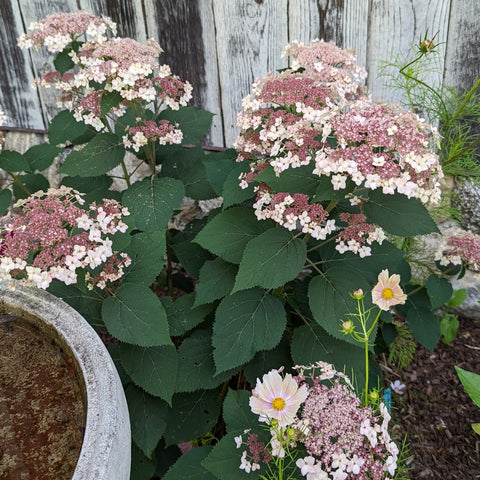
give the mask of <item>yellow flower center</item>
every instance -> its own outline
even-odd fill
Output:
[[[392,299],[394,296],[393,290],[391,288],[387,287],[383,289],[382,294],[383,299],[388,300]]]
[[[284,399],[280,397],[277,397],[273,399],[272,403],[271,403],[273,408],[278,411],[282,411],[284,409],[285,405],[286,404]]]

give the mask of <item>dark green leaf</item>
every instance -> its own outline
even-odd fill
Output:
[[[398,193],[391,195],[384,194],[378,189],[370,192],[368,201],[364,206],[364,212],[369,222],[377,224],[387,232],[402,237],[410,237],[435,232],[439,232],[438,228],[428,211],[417,199],[409,198],[404,195]]]
[[[161,398],[170,404],[175,388],[178,364],[177,352],[174,346],[170,345],[146,348],[123,343],[120,346],[120,361],[125,370],[132,379],[136,385],[142,388],[152,395],[157,396]]]
[[[147,286],[125,282],[115,292],[112,296],[106,298],[102,306],[102,318],[110,334],[121,341],[146,347],[171,344],[166,313],[159,299]]]
[[[156,397],[151,396],[143,390],[136,387],[130,383],[125,392],[129,410],[132,438],[135,443],[149,459],[152,455],[157,445],[165,430],[167,419],[168,405],[162,400]]]
[[[327,200],[343,200],[347,194],[353,191],[356,186],[354,182],[349,178],[347,179],[346,184],[346,189],[334,190],[333,186],[331,182],[331,178],[326,176],[322,175],[318,180],[317,188],[313,200],[316,202]]]
[[[218,196],[210,185],[207,175],[205,167],[202,161],[204,154],[202,147],[197,147],[189,149],[182,149],[176,154],[163,161],[162,166],[161,175],[181,180],[185,186],[185,195],[196,200],[206,200]]]
[[[168,415],[167,425],[164,437],[167,446],[169,445],[176,444],[198,438],[210,431],[217,422],[221,408],[221,401],[219,393],[215,390],[204,390],[199,392],[187,393],[179,393],[174,395],[171,408]]]
[[[24,156],[28,163],[32,172],[36,170],[41,171],[46,169],[51,166],[54,160],[62,151],[62,149],[47,143],[43,143],[45,144],[35,145],[29,148],[24,154]]]
[[[131,463],[130,480],[150,480],[155,471],[156,466],[154,460],[151,460],[145,456],[141,450],[132,442]]]
[[[52,119],[48,128],[48,136],[50,144],[54,145],[63,144],[69,142],[73,143],[75,139],[85,134],[88,130],[88,126],[81,122],[77,122],[74,117],[72,111],[64,110],[60,112]]]
[[[327,332],[318,325],[305,325],[296,329],[293,338],[291,348],[293,363],[300,365],[309,365],[314,364],[318,361],[324,361],[333,365],[337,371],[344,372],[350,377],[355,386],[359,386],[357,391],[362,391],[365,380],[365,367],[364,352],[362,348],[345,342],[331,337]],[[376,371],[373,371],[370,377],[370,384],[373,388],[377,387]],[[372,369],[375,364],[370,360]]]
[[[17,152],[8,150],[3,150],[0,154],[0,168],[8,172],[30,172],[31,170],[27,160],[24,156]]]
[[[216,480],[216,477],[202,467],[201,463],[206,456],[210,453],[213,447],[209,446],[204,446],[200,447],[194,448],[180,456],[176,463],[169,469],[166,475],[162,477],[162,480]]]
[[[253,429],[258,426],[258,415],[252,413],[249,404],[249,400],[251,396],[251,392],[244,390],[234,390],[229,388],[229,389],[223,404],[223,416],[228,432],[239,430],[244,430],[249,428]],[[267,371],[263,373],[269,373]]]
[[[203,389],[211,389],[230,379],[234,372],[230,371],[215,376],[215,366],[213,358],[212,335],[211,330],[195,330],[191,335],[183,341],[178,350],[179,367],[176,388],[176,392],[191,392]]]
[[[8,189],[4,189],[0,191],[0,215],[4,216],[6,212],[10,206],[12,198],[12,194],[11,190]]]
[[[313,316],[317,323],[329,333],[333,337],[358,345],[353,338],[348,335],[344,335],[341,331],[341,324],[348,319],[352,320],[356,328],[357,332],[361,331],[361,327],[358,321],[355,317],[347,317],[347,314],[353,314],[357,313],[357,301],[350,296],[354,291],[361,288],[364,292],[368,292],[370,289],[369,285],[361,275],[357,273],[343,268],[333,267],[324,274],[315,277],[310,281],[309,288],[309,303]],[[371,304],[368,296],[364,296],[365,308],[369,308]],[[369,325],[373,322],[374,316],[378,311],[372,312]],[[374,331],[371,338],[372,342],[375,338],[376,332]]]
[[[194,308],[193,306],[195,297],[193,293],[191,294],[183,295],[179,297],[174,301],[169,297],[164,297],[160,299],[167,313],[171,336],[181,336],[203,322],[207,314],[211,311],[212,307],[209,305],[205,305]]]
[[[211,220],[196,237],[194,241],[203,247],[228,262],[238,264],[240,263],[246,244],[257,236],[271,227],[271,222],[259,222],[251,208],[241,207],[240,206],[231,208],[220,213]]]
[[[41,174],[33,174],[30,173],[22,175],[18,175],[17,178],[27,190],[27,191],[19,186],[16,181],[13,184],[13,192],[16,199],[26,198],[30,195],[26,192],[28,191],[32,194],[40,190],[47,191],[50,185],[47,179]]]
[[[66,157],[64,162],[60,169],[60,172],[69,175],[84,177],[103,175],[121,163],[125,154],[125,150],[121,142],[116,135],[109,133],[100,133],[92,139],[80,150],[74,150]]]
[[[104,92],[101,96],[100,104],[101,108],[101,116],[105,115],[113,108],[117,107],[123,100],[123,97],[117,92],[114,91],[110,92]]]
[[[189,241],[183,241],[185,242],[176,243],[171,246],[176,256],[189,275],[196,279],[198,279],[201,269],[206,261],[210,261],[213,257],[209,252],[197,244]]]
[[[69,54],[71,47],[67,46],[63,51],[58,53],[55,58],[53,62],[56,70],[62,75],[75,66],[73,61]]]
[[[255,195],[254,188],[257,184],[253,181],[247,188],[243,189],[239,186],[240,182],[239,177],[242,174],[250,171],[249,163],[245,161],[234,166],[228,175],[224,183],[222,194],[223,200],[223,207],[227,208],[233,205],[240,204],[247,200],[252,199]]]
[[[279,343],[286,326],[286,313],[281,301],[258,288],[245,290],[224,298],[217,309],[213,335],[214,356],[217,372],[220,373],[247,363],[259,351],[272,349]]]
[[[184,186],[180,181],[169,178],[145,178],[144,180],[135,183],[124,192],[122,199],[122,205],[126,206],[135,217],[136,226],[139,230],[148,231],[164,230],[173,214],[173,210],[179,207],[184,196]]]
[[[438,277],[432,273],[428,278],[425,284],[430,300],[433,311],[441,307],[451,298],[453,291],[452,285],[447,279]]]
[[[230,293],[233,287],[238,269],[236,265],[226,262],[219,257],[214,260],[206,261],[200,270],[199,279],[196,290],[195,306],[211,303],[215,300],[219,299]]]
[[[183,133],[183,139],[182,143],[185,145],[193,144],[197,144],[210,129],[213,114],[204,110],[199,109],[195,107],[182,107],[178,110],[166,109],[159,114],[158,119],[165,119],[174,124],[178,123]]]
[[[156,232],[142,232],[134,236],[131,241],[131,245],[126,252],[130,257],[132,261],[131,265],[127,269],[122,281],[140,284],[147,286],[151,285],[162,270],[164,264],[165,244],[165,231],[158,231]]]
[[[236,165],[235,159],[237,154],[235,150],[229,148],[228,150],[220,152],[211,153],[202,157],[202,163],[204,164],[207,176],[210,183],[217,196],[221,196],[223,192],[223,185],[231,171]]]
[[[306,257],[306,246],[304,242],[285,229],[273,228],[264,232],[252,240],[246,245],[240,265],[233,292],[258,286],[266,288],[276,288],[282,286],[296,277],[305,265]]]
[[[269,166],[258,175],[255,177],[255,181],[266,183],[275,192],[288,192],[292,195],[296,193],[302,193],[310,196],[316,192],[320,179],[318,175],[311,174],[313,169],[312,165],[307,165],[299,167],[287,169],[278,176],[276,174],[273,167]]]
[[[408,325],[418,343],[422,345],[432,352],[437,344],[441,335],[439,321],[430,310],[421,308],[410,308],[406,316]]]

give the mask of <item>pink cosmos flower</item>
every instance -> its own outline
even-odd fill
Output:
[[[272,370],[263,376],[262,383],[258,378],[256,386],[252,393],[249,404],[253,413],[260,415],[259,421],[267,422],[272,419],[277,420],[280,427],[285,427],[293,422],[298,409],[308,396],[308,391],[305,385],[299,387],[296,382],[290,374],[286,374],[283,378],[276,370]]]
[[[378,276],[378,282],[372,290],[372,302],[378,306],[382,310],[388,311],[392,306],[405,303],[407,296],[403,291],[399,285],[400,280],[400,276],[396,274],[389,275],[388,269],[384,269]]]

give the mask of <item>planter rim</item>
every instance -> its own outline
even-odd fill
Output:
[[[56,330],[70,349],[80,367],[85,386],[87,407],[85,432],[82,447],[72,480],[128,480],[130,476],[131,438],[129,415],[123,387],[114,364],[100,337],[80,314],[62,300],[43,290],[14,282],[15,289],[10,288],[6,283],[0,281],[0,307],[19,316],[23,313],[31,319],[37,320]]]

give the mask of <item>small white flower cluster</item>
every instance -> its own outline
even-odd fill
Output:
[[[323,240],[335,230],[335,220],[324,220],[322,214],[320,222],[312,218],[311,214],[308,210],[308,206],[300,213],[295,212],[294,206],[295,202],[294,198],[288,194],[282,201],[274,202],[274,195],[266,190],[259,190],[256,201],[253,205],[257,219],[260,220],[270,219],[291,231],[298,229],[304,233],[309,234],[316,239]],[[315,205],[320,208],[320,203]]]
[[[375,229],[366,236],[365,240],[368,245],[366,245],[353,238],[346,241],[342,240],[338,241],[335,248],[339,253],[344,253],[348,251],[358,255],[361,258],[371,256],[371,249],[370,245],[376,242],[381,245],[386,238],[387,238],[383,229],[377,226]]]

